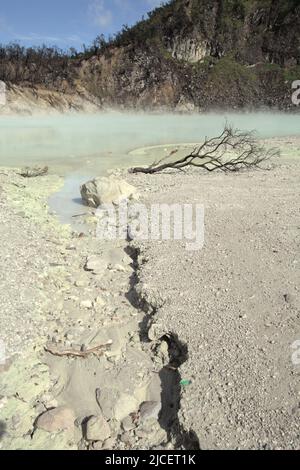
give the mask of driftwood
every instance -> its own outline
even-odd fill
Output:
[[[32,167],[34,168],[27,167],[23,168],[19,174],[23,177],[35,177],[42,176],[48,173],[48,166],[44,166],[46,167]]]
[[[26,186],[22,184],[14,183],[16,182],[11,182],[10,184],[19,188],[23,188],[22,189],[26,188]]]
[[[155,162],[148,167],[135,167],[130,170],[131,173],[138,173],[153,174],[168,169],[176,169],[182,171],[188,166],[202,168],[210,172],[216,170],[220,170],[224,172],[235,172],[242,169],[257,168],[262,169],[261,164],[273,157],[279,156],[279,150],[274,148],[268,149],[259,144],[254,132],[244,132],[234,128],[226,123],[223,132],[219,136],[212,138],[205,138],[204,142],[193,150],[190,154],[178,160],[167,161],[175,151],[160,160]]]
[[[85,358],[89,355],[93,354],[98,355],[103,355],[104,351],[112,345],[112,341],[111,340],[106,343],[90,349],[83,351],[74,350],[72,349],[60,350],[56,347],[47,346],[43,349],[47,352],[53,355],[61,357],[65,356],[72,357],[80,357]]]
[[[72,215],[72,218],[77,218],[87,216],[94,216],[95,214],[95,212],[93,211],[90,212],[88,211],[84,213],[76,214]]]
[[[83,217],[88,215],[88,213],[82,213],[78,214],[72,215],[72,218],[76,218]]]

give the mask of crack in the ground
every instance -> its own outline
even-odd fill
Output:
[[[141,343],[145,346],[148,345],[147,351],[151,353],[151,358],[154,363],[157,356],[157,348],[162,342],[166,342],[168,346],[168,363],[163,365],[158,373],[161,381],[161,409],[158,421],[160,425],[167,433],[168,439],[172,444],[175,449],[196,450],[200,449],[199,439],[193,430],[187,430],[181,425],[178,414],[180,409],[181,393],[181,378],[179,370],[183,363],[187,361],[188,357],[188,346],[181,341],[176,334],[171,332],[165,333],[153,342],[149,338],[149,331],[154,319],[158,313],[159,307],[151,302],[137,287],[140,283],[139,274],[140,266],[146,263],[145,259],[140,261],[141,255],[140,249],[129,245],[125,251],[131,256],[133,262],[132,266],[134,270],[130,280],[130,289],[126,296],[134,308],[144,312],[144,317],[139,326],[140,330],[139,334]]]

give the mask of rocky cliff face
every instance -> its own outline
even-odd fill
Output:
[[[76,112],[93,113],[100,110],[100,106],[98,100],[91,96],[83,89],[81,90],[77,88],[77,90],[72,89],[68,92],[63,92],[38,86],[34,87],[30,86],[19,86],[10,84],[7,90],[5,104],[0,104],[0,115],[25,115],[49,113],[69,113]]]
[[[291,84],[293,80],[300,79],[300,0],[174,0],[165,6],[157,9],[151,14],[150,18],[123,32],[102,53],[83,62],[80,74],[82,80],[89,92],[98,97],[103,105],[148,108],[165,107],[180,110],[204,109],[228,107],[232,108],[253,107],[269,107],[288,108],[293,106],[291,100]]]
[[[160,109],[183,111],[218,109],[265,108],[296,109],[291,100],[293,81],[300,80],[300,0],[172,0],[164,6],[158,8],[149,14],[149,18],[138,23],[133,28],[125,28],[111,42],[100,41],[101,46],[84,54],[73,57],[63,55],[54,49],[50,55],[46,47],[34,52],[16,47],[6,50],[0,47],[0,80],[31,89],[33,96],[39,90],[47,102],[52,100],[54,106],[64,109],[84,109],[83,100],[101,107]]]

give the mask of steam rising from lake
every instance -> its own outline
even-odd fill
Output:
[[[258,131],[260,137],[267,137],[300,134],[300,116],[293,114],[268,113],[246,114],[233,114],[177,115],[116,113],[111,112],[92,115],[71,115],[23,117],[0,117],[0,166],[20,166],[36,164],[48,164],[53,170],[57,170],[62,174],[76,171],[87,174],[102,173],[105,169],[117,166],[126,166],[142,162],[137,154],[127,155],[130,151],[139,147],[162,144],[186,142],[199,142],[206,136],[214,136],[220,133],[226,120],[241,129],[250,130],[254,129]]]

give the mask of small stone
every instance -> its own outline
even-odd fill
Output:
[[[162,341],[159,349],[160,349],[161,354],[166,357],[168,357],[169,353],[169,346],[167,342],[166,341]]]
[[[116,443],[116,442],[115,438],[111,438],[113,437],[109,438],[104,442],[102,446],[102,450],[109,450],[113,449]]]
[[[147,424],[147,426],[145,425],[138,428],[135,433],[136,436],[141,439],[145,439],[153,445],[159,445],[163,442],[167,441],[167,434],[165,430],[161,428],[157,422],[158,421],[156,421],[152,419]]]
[[[107,262],[103,260],[100,256],[95,255],[91,255],[93,256],[88,257],[84,268],[86,271],[90,271],[94,273],[94,274],[103,275],[107,267]]]
[[[87,449],[87,444],[85,440],[83,439],[81,439],[78,444],[78,450],[82,451],[86,451]]]
[[[122,265],[118,264],[117,263],[114,267],[115,270],[119,272],[126,272],[126,268]]]
[[[292,295],[287,293],[288,294],[284,294],[284,296],[283,296],[286,303],[291,304],[293,304],[295,299],[296,298]]]
[[[122,424],[122,428],[125,432],[128,431],[129,431],[135,428],[135,424],[133,423],[132,418],[131,416],[126,416],[122,421],[121,426]]]
[[[36,427],[47,432],[55,433],[59,432],[63,430],[71,430],[74,426],[75,416],[73,410],[69,408],[65,407],[57,407],[57,408],[50,410],[39,416],[36,423]]]
[[[150,434],[152,432],[148,429],[143,427],[136,429],[135,435],[141,439],[147,438]]]
[[[169,346],[167,342],[166,341],[162,341],[157,350],[157,356],[162,360],[163,364],[168,364],[169,362]]]
[[[98,451],[103,450],[103,442],[101,441],[96,441],[98,442],[94,442],[92,446],[92,449],[97,451],[98,449]]]
[[[83,423],[85,420],[85,416],[81,416],[77,418],[76,419],[74,423],[76,427],[81,428],[82,428]]]
[[[98,296],[95,300],[95,305],[101,307],[106,305],[106,303],[104,299],[102,297]]]
[[[161,411],[161,403],[156,401],[146,401],[148,402],[143,402],[141,406],[140,407],[140,423],[144,423],[150,419],[154,419],[158,420],[160,411]]]
[[[121,393],[117,402],[115,403],[114,416],[116,420],[121,421],[128,415],[133,412],[137,410],[138,406],[138,403],[135,397],[126,393]]]
[[[83,308],[88,309],[92,309],[93,305],[92,301],[88,300],[85,300],[81,302],[80,305]]]
[[[37,404],[35,407],[35,412],[39,414],[41,414],[45,412],[46,410],[47,412],[47,409],[44,404],[40,403],[41,404]]]
[[[162,337],[163,335],[163,333],[160,325],[154,322],[151,326],[148,332],[148,338],[152,341],[156,341]]]
[[[152,436],[151,437],[151,441],[152,445],[159,445],[168,440],[168,436],[166,431],[160,427],[154,431]]]
[[[40,400],[46,407],[46,409],[55,408],[56,408],[58,407],[58,403],[56,399],[50,395],[48,394],[46,394],[42,396]]]
[[[130,339],[130,342],[134,344],[139,343],[140,341],[140,337],[139,333],[135,333],[137,334],[133,334]]]
[[[122,434],[120,439],[121,441],[122,442],[130,446],[133,446],[135,443],[135,437],[130,435],[130,434],[131,433],[127,432],[123,434]]]
[[[102,442],[109,438],[111,435],[111,431],[108,423],[102,415],[98,415],[100,416],[93,416],[87,421],[86,426],[86,437],[88,441],[102,441]]]
[[[76,280],[74,284],[76,287],[80,288],[87,287],[89,283],[87,280]]]

